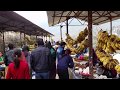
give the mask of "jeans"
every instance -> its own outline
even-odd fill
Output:
[[[36,79],[49,79],[49,72],[40,73],[36,72],[35,75]]]

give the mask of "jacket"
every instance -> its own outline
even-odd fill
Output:
[[[63,53],[62,53],[64,49],[62,46],[59,46],[57,50],[57,56],[58,62],[62,56]]]
[[[40,46],[33,51],[31,53],[30,59],[31,67],[33,70],[34,71],[39,73],[42,72],[48,72],[51,68],[51,59],[50,50],[47,48],[43,46]]]
[[[4,61],[6,66],[8,66],[12,61],[13,63],[14,57],[14,50],[9,50],[8,52],[7,50]]]
[[[73,60],[71,56],[69,55],[65,55],[65,56],[61,58],[58,62],[57,67],[57,69],[67,71],[69,66],[70,69],[71,68],[75,67],[74,66]]]
[[[14,62],[9,64],[7,73],[6,78],[7,79],[30,79],[29,67],[28,66],[27,62],[24,60],[20,60],[20,65],[18,69],[15,69],[14,66]]]

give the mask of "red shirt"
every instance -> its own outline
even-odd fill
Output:
[[[18,69],[15,69],[14,66],[14,62],[10,64],[9,63],[7,74],[6,79],[30,79],[30,74],[28,65],[26,61],[24,60],[20,60],[20,65]]]

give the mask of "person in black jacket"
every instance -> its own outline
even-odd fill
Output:
[[[13,54],[14,56],[14,45],[10,43],[8,45],[9,50],[5,53],[5,57],[4,61],[6,66],[8,66],[12,61],[13,63],[14,58]]]
[[[51,66],[51,59],[50,50],[46,47],[44,45],[43,39],[39,39],[37,40],[38,46],[33,52],[32,50],[30,58],[31,66],[32,70],[36,73],[35,74],[36,79],[49,79],[49,73]]]
[[[54,48],[52,46],[50,42],[47,42],[46,44],[46,48],[47,46],[50,50],[51,57],[51,61],[52,65],[50,71],[50,79],[55,79],[56,75],[56,52]]]

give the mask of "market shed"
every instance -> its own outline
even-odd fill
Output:
[[[91,78],[94,76],[92,76],[93,74],[93,62],[92,64],[93,59],[92,42],[92,25],[98,25],[103,24],[109,22],[110,22],[110,28],[111,26],[110,34],[112,34],[112,21],[115,20],[120,19],[120,11],[47,11],[48,19],[49,26],[53,26],[62,22],[66,21],[66,31],[68,35],[68,29],[69,23],[68,25],[68,20],[72,18],[76,18],[81,20],[85,22],[88,22],[88,30],[89,34],[88,32],[89,47],[89,63]],[[83,24],[84,26],[84,23],[80,23]]]

